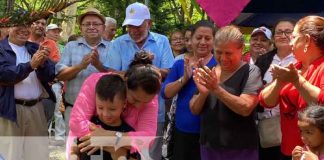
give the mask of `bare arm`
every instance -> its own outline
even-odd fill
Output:
[[[239,95],[241,96],[236,96],[227,92],[227,91],[220,87],[217,87],[219,88],[213,90],[212,93],[221,101],[230,109],[234,112],[242,116],[249,116],[258,103],[258,99],[257,95],[243,94]]]
[[[320,94],[321,90],[320,88],[309,83],[300,73],[295,67],[291,62],[287,67],[283,67],[275,65],[272,65],[273,69],[272,70],[274,77],[277,77],[277,80],[272,84],[266,88],[267,90],[262,90],[262,95],[266,104],[272,105],[277,101],[279,97],[279,93],[283,85],[284,84],[280,82],[289,83],[291,83],[296,87],[300,94],[308,104],[312,103],[317,102],[318,98]]]
[[[269,67],[271,67],[272,76],[274,79],[275,80],[261,91],[260,96],[263,100],[266,106],[264,107],[272,107],[276,106],[279,100],[280,96],[279,97],[280,92],[283,87],[287,82],[286,78],[284,77],[291,77],[288,79],[295,79],[294,76],[296,74],[290,75],[287,68],[273,64]]]
[[[58,80],[63,81],[65,81],[70,80],[75,78],[77,74],[83,70],[83,67],[81,65],[78,65],[74,66],[68,67],[59,72],[57,76],[56,76]]]
[[[250,68],[250,73],[248,81],[246,83],[243,93],[238,96],[232,94],[227,91],[220,86],[218,76],[218,72],[216,68],[214,67],[211,71],[209,68],[205,67],[204,68],[200,68],[196,70],[195,69],[194,75],[194,79],[196,83],[198,90],[200,85],[204,86],[204,89],[208,89],[209,90],[211,94],[213,94],[221,101],[231,110],[236,113],[242,116],[249,116],[253,110],[256,106],[258,102],[257,90],[261,87],[261,79],[259,71],[256,67],[252,68]],[[195,77],[199,77],[198,79],[196,78]]]
[[[167,98],[171,98],[175,96],[181,89],[188,80],[184,80],[184,79],[182,76],[181,78],[175,81],[168,84],[167,85],[165,88],[164,92],[166,97]]]
[[[167,98],[171,98],[175,96],[182,88],[188,81],[191,78],[192,74],[192,65],[190,65],[188,56],[187,58],[186,56],[184,59],[184,73],[182,77],[181,77],[177,80],[167,84],[164,90],[164,93]],[[172,71],[173,67],[171,70],[171,72],[175,71],[176,70],[173,70]],[[172,76],[172,72],[171,74],[170,72],[171,77]],[[176,65],[172,66],[175,67],[175,66]],[[168,81],[167,79],[166,81]]]
[[[307,104],[316,103],[318,99],[318,97],[320,93],[321,89],[316,86],[313,85],[306,80],[303,76],[299,75],[297,80],[292,84],[296,87],[300,94],[307,103]]]
[[[60,71],[56,77],[58,78],[56,79],[63,81],[70,80],[76,77],[78,73],[82,71],[84,69],[86,69],[91,62],[91,54],[87,54],[89,55],[85,55],[82,60],[80,64],[69,67],[67,67]]]
[[[169,69],[159,69],[160,73],[162,77],[162,79],[165,79],[169,72]]]
[[[101,62],[98,64],[93,66],[100,72],[107,72],[112,70],[110,70],[105,68]]]
[[[192,113],[192,114],[196,115],[200,114],[202,110],[206,99],[208,95],[203,94],[199,93],[198,95],[194,95],[190,101],[190,109]]]
[[[200,82],[202,82],[202,78],[201,78],[199,73],[199,69],[195,69],[195,71],[193,73],[193,78],[199,92],[199,94],[198,95],[194,95],[192,99],[190,100],[190,104],[189,102],[191,112],[196,115],[200,114],[204,106],[205,101],[210,91],[209,90],[205,85]]]
[[[260,93],[265,103],[268,107],[272,107],[276,106],[277,102],[278,104],[280,90],[281,90],[283,86],[282,82],[281,84],[278,80],[276,80],[262,90],[261,93]]]

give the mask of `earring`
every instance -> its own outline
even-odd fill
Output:
[[[305,46],[304,49],[304,53],[306,53],[308,49],[308,46]]]

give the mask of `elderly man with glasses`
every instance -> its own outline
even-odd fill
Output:
[[[9,36],[0,42],[0,127],[0,157],[10,160],[31,159],[48,159],[48,137],[47,128],[43,105],[40,101],[44,98],[50,97],[55,102],[55,97],[49,85],[50,82],[54,80],[55,74],[55,64],[49,59],[49,51],[39,46],[38,44],[27,41],[31,33],[29,26],[22,24],[18,24],[18,26],[9,28]]]
[[[63,81],[67,81],[66,86],[66,90],[63,98],[66,109],[65,112],[66,131],[70,130],[69,129],[68,125],[71,110],[84,80],[92,73],[106,71],[106,69],[103,65],[103,63],[107,58],[108,50],[110,42],[103,40],[102,37],[105,27],[105,17],[96,9],[90,8],[83,14],[78,17],[78,22],[80,26],[81,33],[83,37],[76,41],[72,41],[67,44],[62,54],[61,60],[56,66],[57,78]]]

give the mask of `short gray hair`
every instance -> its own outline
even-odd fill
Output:
[[[216,45],[218,44],[230,42],[237,42],[241,48],[242,47],[244,46],[244,39],[243,35],[239,29],[239,28],[233,25],[229,25],[229,26],[222,27],[220,30],[218,30],[215,36],[215,41]]]
[[[117,23],[116,19],[115,19],[111,17],[105,17],[106,20],[105,25],[112,24],[117,24]]]

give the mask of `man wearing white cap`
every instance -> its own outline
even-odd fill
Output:
[[[153,65],[159,68],[163,78],[166,77],[169,70],[172,66],[174,59],[168,38],[166,36],[149,31],[152,23],[149,10],[147,6],[141,3],[137,3],[130,4],[126,9],[126,17],[122,25],[127,27],[128,34],[123,35],[114,40],[108,54],[108,59],[106,66],[112,69],[120,71],[124,71],[128,69],[128,66],[134,57],[135,53],[140,50],[145,50],[150,52],[154,54]],[[157,136],[161,136],[165,119],[165,108],[164,99],[159,95],[159,104],[158,127]],[[152,153],[151,155],[153,159],[161,159],[161,155],[162,141],[158,138],[152,148]]]
[[[62,81],[58,81],[56,80],[54,84],[52,86],[52,90],[54,91],[56,98],[55,108],[54,111],[55,131],[55,139],[58,145],[59,144],[64,144],[65,136],[65,124],[62,113],[61,113],[59,109],[62,101],[62,93],[63,83]],[[60,51],[60,54],[63,50],[63,46],[57,43],[60,38],[60,34],[62,31],[62,29],[56,24],[49,24],[46,28],[46,38],[50,39],[56,42],[56,44]],[[52,123],[52,119],[51,122],[49,123]]]
[[[62,53],[64,48],[64,45],[59,44],[58,41],[60,40],[61,36],[62,28],[61,28],[56,24],[49,24],[46,28],[46,38],[50,39],[56,42],[59,49],[60,53]]]
[[[28,41],[36,43],[40,45],[40,48],[44,48],[49,51],[49,53],[48,57],[55,63],[57,63],[60,59],[61,58],[59,49],[55,41],[52,40],[45,37],[46,27],[47,23],[47,19],[46,18],[42,18],[38,20],[37,20],[31,24],[30,31],[31,29],[31,33],[29,37]],[[42,100],[42,104],[43,102],[47,122],[49,125],[49,123],[52,118],[54,114],[55,102],[50,99],[46,98]],[[58,145],[63,144],[61,140],[63,139],[61,137],[61,139],[58,143],[54,142]]]
[[[55,42],[59,42],[58,41],[60,38],[60,34],[62,31],[62,29],[56,24],[49,24],[46,28],[46,37],[55,41]]]
[[[263,26],[254,29],[251,34],[250,45],[250,51],[243,56],[243,60],[248,63],[253,64],[257,61],[256,60],[259,56],[268,52],[272,49],[272,41],[271,43],[272,36],[272,32],[267,28]]]

